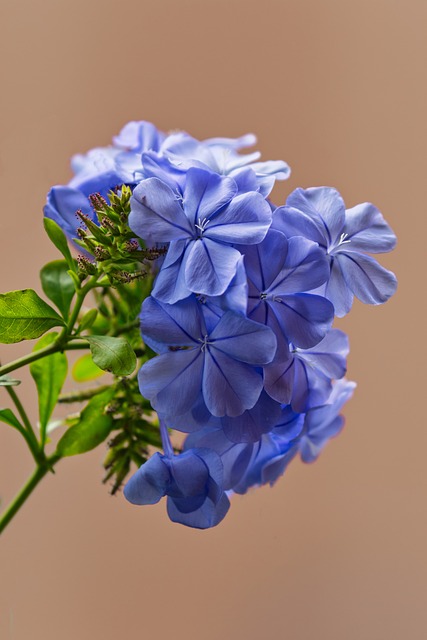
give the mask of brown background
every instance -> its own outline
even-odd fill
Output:
[[[45,480],[2,538],[0,552],[0,638],[7,640],[110,640],[129,637],[209,640],[224,639],[359,640],[419,640],[427,638],[427,562],[425,372],[425,278],[426,204],[423,195],[426,166],[426,52],[427,4],[425,0],[156,0],[2,0],[1,79],[1,291],[38,286],[38,268],[57,255],[42,231],[41,210],[49,186],[69,180],[68,158],[74,153],[107,143],[128,119],[149,119],[164,129],[183,128],[202,138],[256,132],[264,159],[285,158],[294,169],[291,180],[275,192],[278,203],[296,186],[333,185],[340,190],[350,206],[369,199],[379,206],[399,236],[398,250],[382,261],[399,275],[399,291],[390,303],[377,309],[357,304],[341,325],[352,337],[348,376],[359,383],[355,397],[346,409],[347,427],[312,467],[295,461],[279,484],[233,500],[231,513],[217,529],[201,533],[169,523],[163,505],[138,509],[110,496],[101,484],[103,447],[83,457],[62,462],[54,475]],[[7,502],[29,474],[32,464],[17,433],[0,425],[0,493]],[[0,348],[3,361],[25,352],[29,345]],[[28,378],[20,385],[35,420],[36,409]]]

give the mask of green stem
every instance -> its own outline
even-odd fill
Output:
[[[72,392],[65,394],[60,395],[58,401],[60,403],[71,403],[82,402],[86,400],[90,399],[94,396],[105,391],[111,387],[111,385],[103,385],[101,386],[83,391]]]
[[[5,387],[16,408],[25,427],[25,431],[20,431],[24,437],[36,462],[39,463],[41,459],[42,454],[40,450],[36,435],[34,431],[24,408],[15,390],[11,387]]]
[[[27,482],[0,517],[0,535],[16,514],[43,478],[61,458],[57,455],[53,455],[49,458],[45,459],[44,463],[39,464]]]
[[[39,359],[56,352],[60,349],[55,342],[50,345],[39,350],[26,355],[15,360],[6,365],[0,367],[0,376],[4,375],[29,364]]]
[[[12,372],[44,357],[62,351],[85,349],[89,349],[89,344],[83,341],[73,341],[72,343],[64,345],[57,344],[57,341],[47,347],[40,349],[20,358],[19,358],[0,368],[0,376]]]

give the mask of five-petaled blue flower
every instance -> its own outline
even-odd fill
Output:
[[[273,227],[282,231],[288,236],[302,236],[318,243],[329,259],[330,275],[325,290],[325,296],[333,303],[336,315],[341,318],[350,310],[355,296],[365,303],[374,304],[384,303],[394,294],[397,284],[394,274],[384,268],[373,258],[365,253],[381,253],[391,251],[396,243],[396,237],[378,209],[370,203],[364,203],[346,210],[344,202],[337,190],[325,187],[304,189],[296,189],[288,198],[285,206],[275,209]]]
[[[231,245],[235,243],[256,244],[263,240],[271,223],[272,213],[265,199],[257,191],[237,195],[237,186],[234,180],[202,169],[191,168],[186,175],[185,187],[182,194],[173,191],[168,185],[157,178],[150,178],[143,181],[135,188],[131,202],[129,225],[136,234],[143,238],[149,235],[154,242],[170,242],[169,250],[152,293],[156,298],[170,304],[187,297],[193,292],[210,296],[223,295],[236,273],[241,254]]]

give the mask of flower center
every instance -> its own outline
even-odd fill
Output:
[[[329,254],[342,245],[351,242],[350,238],[349,240],[345,239],[348,237],[348,233],[342,233],[339,238],[337,242],[329,247],[328,252]]]
[[[207,226],[210,222],[210,220],[206,218],[200,219],[202,218],[198,218],[198,224],[195,224],[196,229],[200,230],[199,231],[198,235],[200,236],[198,237],[202,236]]]
[[[209,342],[209,336],[207,335],[205,335],[203,339],[201,338],[199,338],[199,342],[201,342],[201,351],[204,352],[208,346],[208,345],[213,343]]]

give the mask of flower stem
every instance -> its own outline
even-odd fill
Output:
[[[5,387],[20,416],[26,430],[20,432],[24,437],[33,456],[37,464],[40,462],[42,452],[39,446],[36,435],[33,429],[26,412],[15,390],[11,387]]]
[[[57,455],[53,455],[49,458],[46,458],[43,463],[39,464],[27,482],[21,490],[0,517],[0,535],[16,514],[43,478],[61,458]]]

